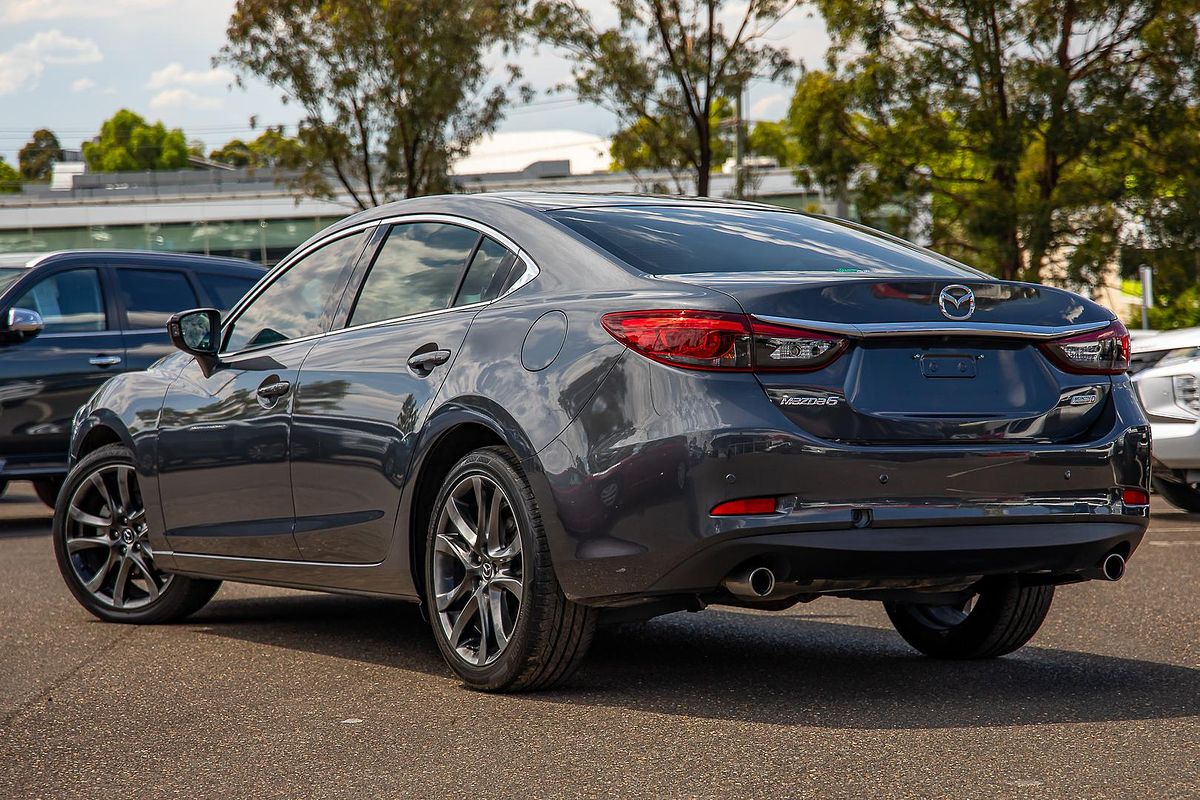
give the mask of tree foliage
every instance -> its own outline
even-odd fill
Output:
[[[399,195],[412,196],[448,189],[448,167],[485,134],[495,129],[514,89],[524,94],[518,68],[510,65],[498,78],[485,59],[495,49],[507,53],[527,24],[523,0],[238,0],[227,28],[228,42],[215,61],[233,66],[243,76],[257,76],[282,91],[285,102],[299,106],[304,116],[297,138],[306,161],[300,191],[317,197],[332,197],[335,192],[329,174],[360,208],[371,207]]]
[[[50,180],[53,164],[62,158],[62,150],[59,140],[53,132],[47,129],[39,129],[33,133],[30,140],[18,151],[18,162],[21,178],[26,181],[46,181]]]
[[[664,170],[671,174],[677,192],[684,193],[686,176],[694,176],[692,164],[682,155],[691,148],[695,133],[694,128],[687,119],[665,118],[656,121],[643,116],[613,135],[610,150],[612,169],[631,173],[636,176],[641,171]],[[720,164],[733,153],[732,132],[727,125],[734,119],[732,104],[723,96],[713,102],[709,117],[708,133],[712,165]]]
[[[1131,195],[1127,178],[1146,145],[1162,136],[1164,120],[1177,119],[1196,94],[1198,0],[817,0],[833,40],[826,72],[810,74],[798,85],[789,117],[810,176],[837,193],[851,187],[863,216],[892,207],[907,212],[924,196],[932,200],[934,245],[1008,278],[1037,278],[1054,269],[1080,281],[1096,278],[1097,265],[1111,259],[1122,235],[1121,204]]]
[[[187,167],[189,154],[187,141],[181,129],[167,129],[161,121],[150,125],[142,116],[123,108],[103,123],[99,134],[93,141],[84,143],[83,152],[88,168],[93,171],[110,172],[148,170],[173,170]]]
[[[248,142],[238,138],[232,139],[220,148],[210,152],[209,156],[212,160],[238,168],[261,169],[301,169],[309,162],[298,139],[287,137],[281,127],[269,127],[256,138]]]
[[[574,0],[538,0],[534,13],[542,38],[562,48],[574,63],[573,87],[581,100],[599,103],[614,112],[621,124],[620,147],[627,153],[630,139],[638,140],[645,156],[658,167],[690,170],[697,194],[708,195],[711,169],[718,161],[721,138],[714,135],[714,110],[721,99],[733,98],[750,76],[782,77],[793,65],[786,52],[770,43],[769,30],[796,5],[788,0],[750,0],[738,4],[727,0],[690,0],[667,3],[660,0],[615,0],[616,25],[606,28],[598,26],[590,13]]]
[[[19,192],[21,187],[21,179],[18,171],[6,162],[3,156],[0,156],[0,193],[12,193]]]

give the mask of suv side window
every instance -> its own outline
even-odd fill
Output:
[[[161,328],[173,313],[199,306],[195,292],[185,273],[178,271],[118,268],[114,270],[126,313],[127,327],[131,329]]]
[[[256,279],[230,275],[221,275],[201,272],[195,274],[211,300],[220,311],[225,312],[232,308],[256,283]]]
[[[405,316],[449,307],[467,261],[480,238],[477,232],[457,225],[427,222],[394,224],[383,243],[363,284],[348,324],[357,325]]]
[[[360,252],[366,236],[364,231],[328,243],[307,254],[280,275],[244,309],[229,328],[222,351],[230,352],[322,333],[328,321],[327,308],[338,296],[347,272]]]
[[[454,305],[459,306],[492,300],[499,296],[509,285],[516,261],[516,256],[504,246],[485,236],[473,258],[455,301]]]
[[[107,324],[104,301],[97,270],[93,268],[81,268],[58,273],[40,281],[14,303],[14,307],[24,308],[38,312],[43,317],[45,333],[105,331]]]

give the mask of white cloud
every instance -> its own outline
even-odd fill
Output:
[[[95,88],[96,82],[90,78],[85,77],[73,81],[70,86],[70,91],[74,93],[80,93],[89,91],[91,89]]]
[[[174,88],[161,91],[152,98],[149,104],[151,109],[157,110],[185,108],[195,110],[216,110],[222,108],[224,104],[224,98],[219,97],[203,96],[184,88]]]
[[[17,44],[7,51],[0,53],[0,95],[35,86],[47,65],[81,64],[94,63],[102,60],[103,56],[97,44],[92,40],[67,36],[56,29],[38,33],[26,41]]]
[[[0,22],[18,23],[42,20],[114,17],[172,5],[173,0],[0,0]]]
[[[197,87],[228,85],[233,81],[234,75],[226,69],[214,68],[206,70],[186,70],[179,62],[174,62],[152,73],[146,86],[151,89],[163,89],[176,86]]]

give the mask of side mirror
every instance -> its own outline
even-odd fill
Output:
[[[167,324],[168,333],[174,346],[180,350],[203,359],[216,359],[220,347],[221,313],[215,309],[197,309],[177,313],[170,317]]]
[[[44,330],[44,320],[38,312],[22,308],[11,308],[0,317],[0,332],[7,343],[20,343],[33,338]]]

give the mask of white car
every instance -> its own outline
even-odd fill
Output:
[[[1134,340],[1130,371],[1134,384],[1152,427],[1154,487],[1169,503],[1185,511],[1200,512],[1200,327],[1165,332],[1155,336]]]

